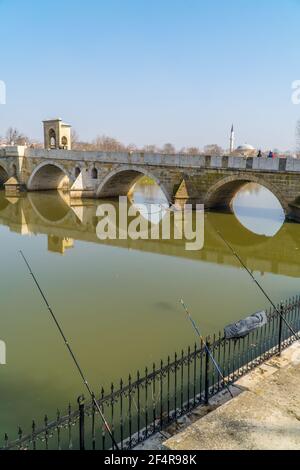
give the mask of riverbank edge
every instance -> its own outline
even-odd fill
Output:
[[[247,409],[247,403],[250,404],[252,395],[263,397],[264,391],[269,389],[271,384],[277,377],[276,375],[288,372],[295,377],[299,377],[299,397],[300,395],[300,341],[294,343],[282,352],[281,356],[275,356],[256,368],[240,379],[230,388],[234,397],[233,400],[226,389],[210,399],[208,406],[200,406],[179,420],[161,433],[157,434],[136,448],[135,450],[205,450],[212,449],[216,450],[233,449],[232,444],[228,439],[228,430],[223,427],[224,433],[221,428],[218,437],[211,431],[220,419],[220,415],[227,413],[232,413],[229,407],[233,407],[232,412],[236,409]],[[248,449],[241,441],[240,446],[236,449]],[[255,419],[254,413],[251,421],[259,421],[259,417]],[[295,447],[300,449],[300,423],[299,426],[299,447]],[[295,418],[297,422],[300,421],[300,413]],[[295,445],[292,443],[290,448],[294,449]],[[218,443],[215,446],[216,439]],[[206,438],[202,439],[205,434]],[[261,448],[265,448],[263,444]]]

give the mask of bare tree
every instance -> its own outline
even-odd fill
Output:
[[[209,144],[211,145],[206,145],[204,148],[204,153],[208,155],[217,156],[221,156],[224,152],[222,148],[216,144]]]
[[[88,142],[81,141],[79,135],[76,130],[72,129],[71,134],[72,149],[74,150],[89,151],[95,150],[92,143]]]
[[[108,137],[104,135],[103,136],[99,136],[94,140],[92,144],[95,150],[107,152],[121,152],[126,151],[126,147],[124,145],[114,138]]]
[[[200,155],[201,153],[200,149],[197,147],[190,147],[186,149],[185,153],[188,155]]]
[[[91,142],[81,141],[79,135],[73,128],[71,132],[72,146],[73,150],[90,151],[115,152],[131,152],[129,153],[141,152],[154,154],[161,153],[168,155],[173,155],[178,153],[174,145],[170,143],[166,143],[161,149],[155,145],[146,145],[141,149],[134,144],[125,145],[115,138],[104,135],[99,135]],[[24,145],[29,145],[36,148],[42,148],[42,143],[35,141],[31,141],[16,128],[11,127],[7,130],[6,137],[2,142],[7,144]],[[187,155],[200,155],[204,153],[207,155],[219,156],[225,154],[222,148],[216,144],[206,145],[203,152],[197,147],[185,147],[180,150],[180,154]],[[300,151],[300,119],[297,124],[296,132],[297,148],[298,154]]]
[[[141,150],[145,153],[150,153],[152,154],[159,153],[159,148],[158,150],[157,146],[153,145],[147,145]]]
[[[29,143],[30,147],[31,148],[42,149],[44,148],[44,144],[39,141],[32,141]]]
[[[76,130],[74,129],[72,129],[71,132],[71,138],[72,148],[75,150],[79,149],[81,143],[79,137],[79,136]]]
[[[128,145],[126,149],[129,153],[136,153],[140,150],[138,148],[134,143],[133,145],[132,143]]]
[[[163,147],[162,149],[162,153],[167,154],[175,154],[176,152],[176,150],[174,146],[170,143],[166,143]]]
[[[74,145],[72,142],[72,146],[73,150],[89,151],[93,151],[96,150],[94,145],[92,143],[83,141],[79,141],[77,142],[75,141]]]
[[[6,136],[6,140],[9,145],[25,145],[29,143],[29,139],[25,135],[18,131],[18,129],[11,127],[7,130]]]

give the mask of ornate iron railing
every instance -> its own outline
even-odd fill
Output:
[[[118,389],[113,384],[108,394],[102,389],[98,402],[112,429],[113,435],[122,450],[131,449],[167,427],[202,404],[207,404],[209,399],[224,389],[227,385],[212,365],[211,360],[204,347],[195,347],[189,348],[186,355],[182,350],[180,355],[175,354],[173,361],[169,356],[165,364],[162,360],[158,369],[154,363],[151,370],[146,368],[143,376],[138,372],[134,380],[130,375],[126,384],[121,380]],[[21,450],[58,449],[80,449],[103,450],[110,449],[112,444],[104,426],[101,425],[100,416],[92,403],[85,404],[82,396],[78,401],[78,407],[72,411],[71,404],[64,416],[58,410],[56,418],[52,421],[45,417],[43,426],[39,427],[33,421],[30,433],[26,434],[19,428],[17,441],[10,441],[6,433],[2,450],[17,449]],[[296,340],[275,310],[269,310],[268,315],[268,322],[264,327],[253,332],[245,338],[234,341],[225,340],[221,333],[205,339],[217,361],[221,366],[226,381],[231,384],[265,361],[281,352]],[[296,332],[300,330],[300,297],[296,296],[278,307]]]

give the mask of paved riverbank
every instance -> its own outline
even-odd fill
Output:
[[[175,435],[164,443],[165,448],[172,450],[237,450],[300,449],[300,343],[296,343],[283,353],[281,358],[275,357],[239,381],[237,385],[244,391],[233,399],[221,405],[205,416],[193,423],[180,433]]]

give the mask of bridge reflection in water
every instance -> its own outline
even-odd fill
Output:
[[[185,240],[175,240],[173,236],[168,240],[111,240],[103,241],[98,238],[96,232],[98,221],[96,215],[97,209],[101,201],[88,200],[84,201],[71,200],[68,194],[55,192],[41,193],[30,193],[26,196],[19,198],[7,198],[2,191],[0,197],[0,224],[21,235],[42,234],[48,236],[48,251],[63,254],[69,249],[76,247],[76,241],[79,241],[153,253],[230,266],[238,266],[237,262],[230,254],[217,235],[217,230],[221,230],[224,236],[238,249],[251,270],[263,273],[267,272],[281,275],[298,277],[300,273],[300,226],[296,224],[284,224],[278,209],[261,210],[249,207],[237,207],[237,211],[240,215],[242,223],[232,214],[208,213],[205,218],[205,242],[203,250],[194,252],[185,250]],[[263,218],[263,224],[278,233],[271,237],[254,233],[247,229],[247,217],[256,220],[254,226],[257,225],[257,220]],[[143,194],[138,194],[137,201],[143,202]],[[148,189],[146,198],[147,202],[152,193]],[[116,207],[118,203],[111,201]],[[108,204],[106,199],[103,203]]]
[[[240,223],[233,214],[209,213],[205,215],[205,241],[203,250],[192,252],[185,250],[185,241],[175,240],[121,240],[103,242],[97,238],[96,229],[98,222],[96,211],[101,201],[73,201],[64,193],[29,194],[20,198],[6,198],[3,191],[0,195],[0,253],[1,339],[7,344],[7,366],[1,367],[0,414],[0,434],[9,431],[12,439],[18,424],[30,422],[33,416],[40,422],[41,415],[46,412],[53,417],[58,404],[62,409],[82,392],[81,385],[37,295],[18,255],[18,250],[24,250],[49,297],[95,390],[102,386],[108,391],[112,381],[116,383],[122,377],[126,380],[128,371],[133,373],[172,354],[193,345],[195,338],[179,304],[179,298],[184,297],[205,335],[216,331],[225,325],[266,307],[265,301],[218,237],[217,230],[221,229],[224,235],[236,248],[276,302],[299,293],[300,257],[300,225],[287,223],[277,227],[273,238],[253,233]],[[137,204],[160,197],[155,187],[137,187],[133,197]],[[269,227],[273,219],[264,210],[264,217],[258,217],[256,222]]]

